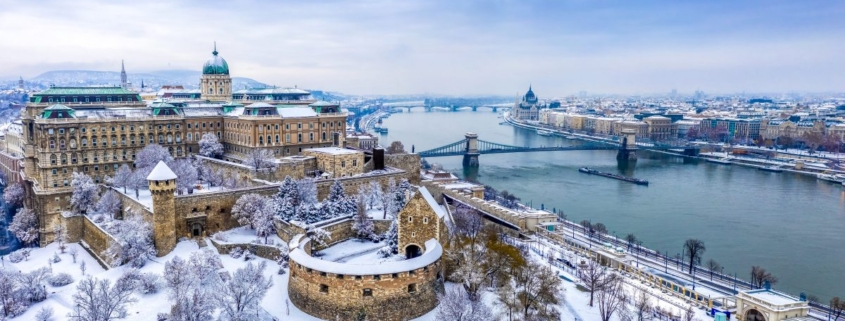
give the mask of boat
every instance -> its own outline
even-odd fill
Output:
[[[779,167],[781,166],[773,165],[769,165],[771,166],[759,167],[758,166],[758,170],[762,170],[762,171],[779,173],[783,171],[784,170]]]
[[[705,160],[708,162],[724,165],[730,165],[733,163],[729,160],[731,159],[726,157],[724,158],[715,159],[709,158]]]
[[[554,135],[554,132],[549,130],[538,129],[537,132],[538,135],[543,136],[550,136]]]
[[[577,170],[583,173],[605,177],[615,179],[632,183],[639,185],[647,185],[650,183],[646,180],[640,179],[612,173],[603,172],[593,169],[586,167],[582,167]]]
[[[384,134],[388,133],[388,128],[386,127],[379,126],[375,126],[374,129],[375,132],[378,133]]]
[[[578,138],[572,135],[565,135],[563,136],[567,139],[574,140]]]
[[[845,184],[845,174],[834,174],[820,173],[816,175],[818,179],[830,182],[839,183]]]

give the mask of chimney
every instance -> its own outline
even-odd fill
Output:
[[[373,159],[372,157],[373,165],[373,170],[382,170],[385,168],[384,161],[384,149],[378,146],[373,148]]]

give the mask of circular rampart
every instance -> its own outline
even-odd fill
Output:
[[[441,267],[440,259],[443,251],[439,243],[433,238],[425,243],[425,251],[421,256],[407,260],[374,264],[353,264],[325,261],[312,257],[309,253],[311,239],[298,234],[290,242],[290,272],[288,290],[291,302],[301,310],[313,316],[328,320],[356,320],[363,316],[370,320],[400,321],[418,317],[434,309],[438,303],[436,289],[442,286]]]

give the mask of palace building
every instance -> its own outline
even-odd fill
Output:
[[[250,89],[233,92],[229,65],[219,54],[216,45],[211,58],[203,65],[199,94],[180,98],[175,92],[168,101],[144,102],[138,93],[128,90],[124,75],[121,80],[124,87],[54,87],[32,95],[21,116],[21,142],[25,168],[19,172],[20,179],[26,182],[27,206],[37,212],[41,229],[40,244],[45,245],[52,240],[53,226],[61,212],[69,209],[72,173],[79,172],[86,174],[99,183],[107,176],[114,176],[120,165],[127,164],[132,167],[136,154],[148,144],[158,144],[168,149],[175,158],[190,156],[199,151],[198,142],[204,133],[216,135],[225,148],[224,160],[240,162],[250,150],[269,149],[278,157],[298,155],[305,149],[344,145],[347,115],[339,106],[313,100],[308,91],[295,88]]]

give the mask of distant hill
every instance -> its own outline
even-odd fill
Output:
[[[41,87],[46,88],[51,85],[60,86],[81,86],[104,85],[120,85],[120,73],[112,71],[64,70],[58,70],[46,72],[32,79],[26,79],[27,84],[35,85]],[[167,70],[165,71],[156,71],[145,73],[127,73],[128,80],[134,87],[139,88],[142,80],[145,86],[157,88],[163,85],[181,85],[187,88],[198,88],[201,73],[199,71],[183,70]],[[263,87],[267,85],[249,78],[239,77],[233,77],[233,89],[235,90],[247,87]]]

